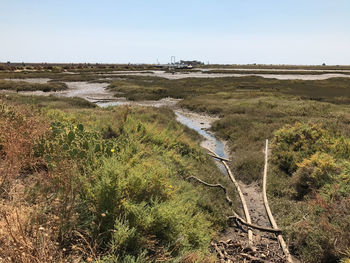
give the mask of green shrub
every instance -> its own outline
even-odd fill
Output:
[[[330,147],[330,152],[338,159],[349,159],[350,157],[350,140],[347,138],[343,137],[339,137],[332,140],[332,143]]]
[[[150,262],[149,258],[146,255],[146,253],[143,253],[137,256],[127,255],[124,257],[120,257],[113,255],[109,255],[105,256],[98,260],[94,261],[96,263],[145,263]]]
[[[13,90],[18,92],[21,91],[35,91],[37,90],[45,92],[66,90],[68,88],[66,84],[64,83],[59,82],[51,83],[53,82],[41,84],[42,83],[30,83],[23,81],[22,81],[1,80],[0,81],[0,90]]]
[[[293,175],[296,179],[297,192],[301,197],[313,190],[318,189],[325,185],[331,183],[334,175],[338,170],[337,166],[333,157],[325,153],[316,152],[309,158],[304,159],[302,162],[297,164],[298,168],[294,175]]]
[[[287,125],[275,132],[274,136],[273,147],[273,152],[274,152],[272,160],[283,170],[290,174],[290,175],[297,170],[297,163],[300,163],[303,159],[308,157],[318,151],[326,150],[329,145],[329,137],[325,130],[320,127],[319,125],[310,123],[297,123],[293,126]]]
[[[138,254],[147,249],[150,242],[154,242],[155,246],[163,248],[165,253],[170,245],[173,256],[179,255],[185,249],[205,249],[210,239],[210,224],[196,207],[197,199],[193,192],[189,196],[179,193],[182,185],[175,187],[171,179],[174,175],[162,164],[155,161],[151,164],[149,159],[145,158],[128,167],[118,158],[107,158],[99,169],[93,172],[92,179],[83,186],[82,201],[85,210],[90,211],[91,216],[80,218],[89,221],[81,222],[80,225],[89,225],[89,222],[93,217],[94,227],[90,230],[92,235],[101,241],[98,242],[107,248],[111,242],[112,249],[121,256],[125,253]],[[135,159],[141,160],[136,155]]]
[[[45,137],[39,141],[34,149],[35,156],[43,156],[48,164],[51,168],[57,164],[60,160],[72,160],[85,165],[80,165],[80,168],[84,169],[97,164],[96,162],[100,157],[113,155],[119,149],[114,140],[103,140],[100,133],[93,131],[86,131],[82,123],[75,124],[68,122],[58,121],[52,123],[50,128],[51,134],[49,138]]]

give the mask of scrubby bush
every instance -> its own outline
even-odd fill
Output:
[[[47,128],[47,125],[41,123],[41,119],[35,116],[28,110],[10,106],[2,103],[0,103],[0,196],[8,191],[12,180],[18,176],[18,173],[26,174],[27,171],[33,171],[43,169],[41,159],[36,158],[32,158],[32,148],[35,143],[36,139],[40,138]]]
[[[329,137],[326,131],[316,124],[308,123],[297,123],[293,126],[287,125],[275,132],[273,145],[274,149],[273,161],[283,170],[290,174],[290,175],[297,170],[297,163],[300,163],[305,158],[309,157],[317,151],[321,151],[326,150],[329,146],[329,142],[328,144]]]
[[[97,165],[96,161],[103,156],[111,156],[114,152],[119,150],[114,140],[101,140],[101,134],[95,131],[89,131],[85,130],[83,124],[79,123],[77,124],[57,121],[52,123],[50,129],[52,135],[48,138],[46,137],[41,139],[34,148],[35,155],[44,157],[47,163],[51,166],[53,166],[62,160],[73,160],[79,164],[81,168],[93,167]]]
[[[333,157],[325,153],[316,152],[309,158],[304,159],[302,162],[297,164],[298,168],[294,175],[293,175],[296,179],[297,192],[301,197],[313,190],[318,189],[327,184],[331,183],[334,175],[338,170],[337,166]]]
[[[350,142],[349,138],[346,138],[342,136],[341,137],[332,139],[332,142],[330,146],[330,153],[335,156],[335,158],[345,159],[349,159],[350,157]]]
[[[350,189],[348,185],[350,180],[349,174],[350,166],[348,159],[349,151],[348,138],[332,135],[317,125],[309,123],[305,124],[298,123],[293,126],[286,126],[275,133],[273,156],[274,162],[280,170],[273,173],[276,180],[285,185],[295,184],[296,193],[289,193],[288,198],[293,200],[294,205],[290,213],[283,213],[284,221],[289,222],[286,226],[291,245],[295,250],[307,262],[338,262],[345,254],[350,245],[349,232],[349,201]],[[296,222],[290,220],[298,210],[297,206],[305,209],[304,215]],[[283,180],[278,177],[284,175]]]
[[[37,83],[30,83],[23,81],[22,81],[1,80],[0,81],[0,90],[13,90],[18,92],[21,91],[41,91],[45,92],[54,91],[60,91],[65,90],[67,89],[67,85],[65,83],[57,82],[43,83],[45,84]]]

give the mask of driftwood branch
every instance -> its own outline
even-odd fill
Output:
[[[262,226],[258,226],[258,225],[246,222],[245,220],[236,214],[232,216],[227,217],[229,218],[227,219],[233,219],[241,223],[242,224],[255,229],[266,232],[276,233],[280,233],[282,231],[279,229],[275,229],[267,227]]]
[[[271,261],[267,261],[251,255],[244,253],[240,253],[240,255],[253,261],[254,262],[269,263],[271,263]]]
[[[268,203],[266,191],[267,174],[268,162],[268,140],[266,140],[265,155],[265,161],[263,179],[263,197],[265,208],[271,224],[274,229],[278,229],[277,223],[276,222],[273,216],[270,208]],[[278,234],[277,237],[278,240],[286,257],[286,258],[289,263],[293,263],[293,260],[290,254],[287,246],[281,234]]]
[[[269,232],[274,233],[279,233],[282,231],[278,229],[274,229],[266,227],[260,226],[250,223],[246,222],[243,218],[241,218],[235,211],[233,216],[229,216],[228,219],[233,219],[240,222],[242,224],[251,228],[257,229],[261,231]],[[232,201],[230,199],[227,195],[227,191],[225,187],[220,184],[211,184],[204,181],[194,176],[190,176],[186,179],[188,180],[193,179],[202,184],[209,187],[218,188],[222,189],[225,193],[226,195],[226,199],[230,205],[232,205]]]
[[[243,194],[238,183],[233,175],[233,174],[230,169],[226,162],[222,160],[222,162],[224,165],[229,175],[229,177],[234,184],[240,197],[243,208],[244,214],[247,222],[251,224],[251,219],[247,205]],[[249,227],[248,230],[248,241],[251,246],[253,242],[252,240],[253,238],[253,234],[251,229]],[[218,157],[218,155],[213,151],[209,149],[206,149],[215,156]]]
[[[247,226],[251,228],[257,229],[261,231],[269,232],[274,233],[278,233],[282,231],[278,229],[274,229],[266,227],[260,226],[250,223],[246,222],[243,218],[241,218],[235,211],[233,216],[229,216],[228,219],[233,219],[240,222],[242,224]],[[225,187],[220,184],[211,184],[204,181],[194,176],[190,176],[186,179],[188,180],[193,179],[202,184],[209,187],[218,188],[222,189],[225,193],[226,195],[226,199],[230,205],[232,205],[232,201],[230,199],[227,195],[227,191]]]
[[[223,253],[222,253],[220,249],[215,242],[212,242],[211,244],[215,249],[218,254],[220,259],[224,259],[225,257]]]
[[[202,180],[194,176],[190,176],[186,179],[188,180],[193,179],[202,184],[209,187],[218,188],[222,189],[226,195],[226,199],[229,204],[232,205],[232,200],[228,197],[227,193],[227,189],[223,186],[220,184],[212,184],[205,182]]]
[[[219,156],[212,154],[208,154],[212,157],[218,159],[222,161],[230,162],[230,160]]]

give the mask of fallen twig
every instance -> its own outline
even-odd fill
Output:
[[[243,208],[244,213],[246,218],[246,221],[251,224],[251,219],[247,205],[245,199],[238,183],[234,177],[229,167],[226,162],[222,160],[222,162],[224,165],[228,173],[231,180],[234,184],[240,197]],[[253,234],[251,229],[249,227],[248,230],[248,240],[250,245],[252,245]],[[209,149],[207,149],[209,152],[216,156],[218,156],[216,153]]]
[[[271,261],[267,261],[257,257],[244,253],[240,253],[240,255],[254,261],[255,262],[270,263],[271,263]]]
[[[261,231],[269,232],[274,233],[279,233],[282,231],[279,229],[275,229],[267,227],[262,226],[258,226],[258,225],[246,222],[245,220],[236,214],[233,216],[229,216],[228,219],[233,219],[240,222],[242,224],[252,228],[257,229]]]
[[[278,229],[277,223],[276,222],[273,216],[270,208],[268,203],[266,191],[267,174],[268,160],[268,140],[266,140],[265,155],[264,175],[263,176],[263,198],[266,211],[272,226],[274,229]],[[288,262],[293,263],[293,260],[290,254],[287,246],[281,234],[277,234],[279,235],[277,237],[284,253]]]
[[[187,179],[187,180],[194,179],[203,184],[209,187],[213,187],[220,188],[224,191],[226,195],[226,199],[229,204],[232,205],[232,201],[227,195],[227,189],[223,186],[220,184],[212,184],[205,182],[202,180],[194,176],[189,176]]]
[[[230,160],[219,156],[213,154],[209,154],[210,156],[220,160],[223,161],[230,162]]]
[[[222,253],[220,249],[215,242],[213,242],[211,243],[214,248],[219,255],[220,260],[221,259],[224,259],[225,257],[223,253]]]

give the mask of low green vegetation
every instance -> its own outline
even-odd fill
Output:
[[[19,91],[41,91],[45,92],[56,91],[61,91],[67,89],[67,85],[63,83],[58,82],[52,83],[38,84],[40,83],[30,83],[23,81],[22,81],[1,80],[0,81],[0,90],[10,90],[18,92]]]
[[[72,63],[66,64],[60,64],[52,63],[54,64],[40,63],[0,63],[0,71],[7,72],[23,72],[27,73],[44,71],[58,73],[68,71],[81,73],[86,72],[101,72],[120,71],[143,70],[149,70],[158,69],[153,65],[147,65],[145,64],[141,65],[119,64],[102,64],[98,63],[94,64],[88,63],[82,63],[76,64]]]
[[[46,96],[24,96],[19,94],[9,93],[7,94],[0,94],[0,99],[6,100],[12,104],[21,105],[23,104],[34,105],[39,108],[46,107],[65,110],[69,109],[88,108],[97,108],[96,104],[90,102],[81,98],[75,97],[70,98],[66,97],[60,97],[52,95]]]
[[[350,233],[350,176],[349,172],[350,164],[349,160],[350,152],[350,137],[340,136],[335,134],[319,124],[309,123],[297,123],[292,126],[288,125],[275,132],[273,144],[273,162],[276,166],[270,182],[271,186],[270,192],[274,199],[274,210],[284,226],[292,248],[307,262],[337,262],[340,258],[345,256],[349,257]],[[289,185],[288,190],[285,185]]]
[[[18,95],[2,95],[0,107],[0,154],[2,158],[0,164],[1,216],[0,225],[0,255],[15,262],[29,262],[25,259],[30,257],[32,261],[59,262],[69,261],[104,262],[153,262],[157,261],[178,262],[214,262],[208,251],[210,241],[226,224],[226,216],[230,214],[230,208],[224,201],[224,194],[218,190],[209,190],[203,186],[186,181],[187,176],[196,176],[209,182],[219,182],[227,186],[228,178],[217,178],[218,169],[209,156],[200,149],[197,135],[177,123],[171,110],[163,109],[121,107],[104,109],[91,109],[88,103],[72,107],[77,99],[66,98],[57,104],[57,98],[47,97],[22,97]],[[230,193],[232,199],[235,193]]]
[[[90,73],[88,72],[77,74],[73,74],[66,72],[57,72],[49,71],[45,70],[47,71],[35,71],[13,72],[1,72],[0,70],[0,79],[24,79],[47,78],[52,80],[47,84],[54,84],[58,82],[82,81],[97,81],[101,79],[108,78],[111,76],[106,76],[93,72]]]
[[[157,77],[130,76],[124,75],[112,82],[109,87],[111,91],[117,92],[117,96],[124,96],[131,100],[154,99],[160,99],[165,97],[182,98],[186,98],[184,106],[191,107],[197,100],[199,104],[204,99],[210,99],[215,100],[217,95],[221,98],[232,99],[236,98],[241,92],[247,92],[247,96],[240,96],[237,98],[244,97],[250,97],[250,92],[256,92],[257,95],[265,96],[265,93],[271,93],[275,95],[289,95],[298,96],[304,99],[308,99],[342,104],[349,102],[350,92],[350,78],[334,78],[323,80],[281,80],[250,76],[244,77],[204,78],[186,78],[173,80]],[[207,105],[204,103],[201,105],[193,105],[193,109],[202,107],[200,110],[216,114],[225,113],[225,108],[221,107],[203,108]],[[199,98],[197,96],[205,96]]]

